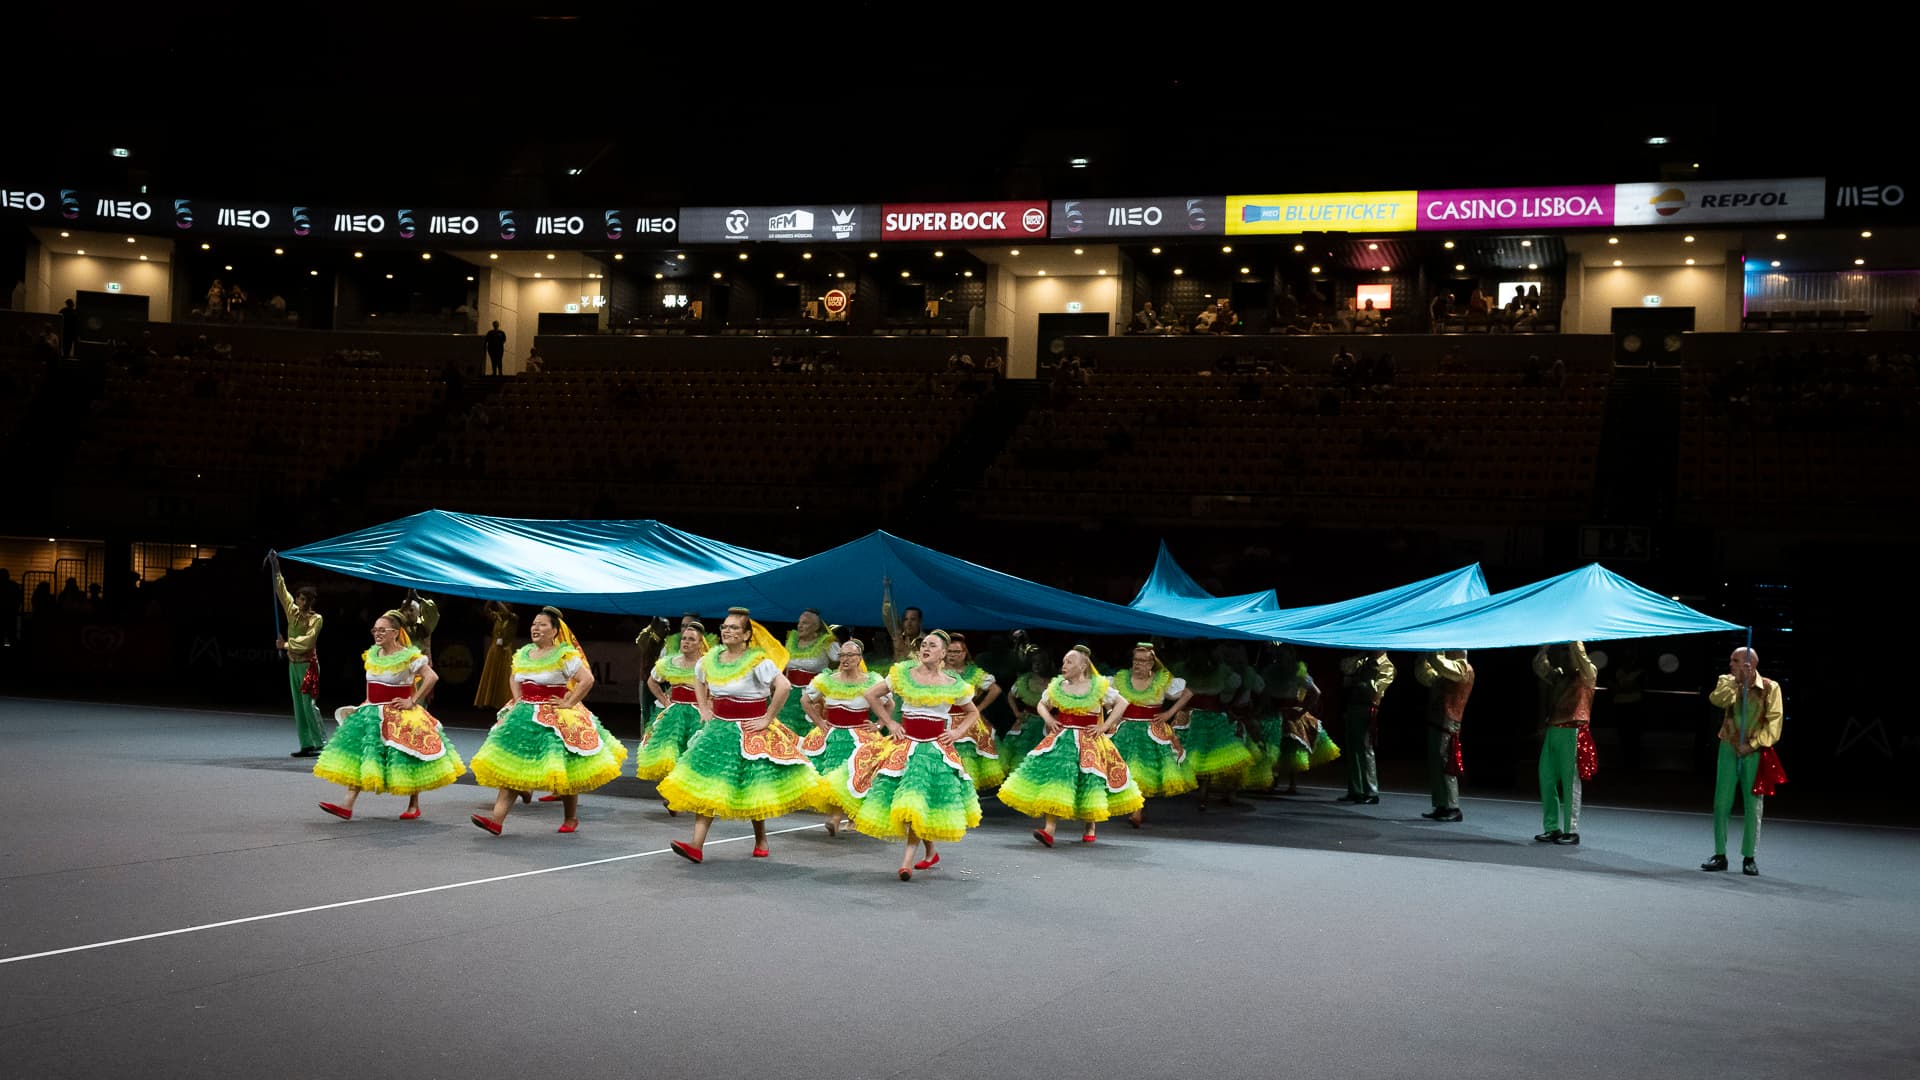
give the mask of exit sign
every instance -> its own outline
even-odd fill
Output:
[[[1643,306],[1650,307],[1657,307],[1661,306],[1662,300],[1662,296],[1655,294],[1643,295]]]
[[[1066,309],[1068,313],[1080,313],[1083,309],[1083,303],[1078,301],[1071,301],[1066,304]]]
[[[116,293],[120,292],[122,288],[121,283],[115,282],[108,282],[105,289],[109,292]]]

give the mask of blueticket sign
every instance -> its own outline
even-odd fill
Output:
[[[878,240],[880,211],[877,206],[857,204],[790,205],[775,206],[682,208],[679,218],[679,238],[686,243],[782,242],[849,242]]]
[[[1225,197],[1221,196],[1056,200],[1052,202],[1051,236],[1056,239],[1143,237],[1213,236],[1224,234]]]

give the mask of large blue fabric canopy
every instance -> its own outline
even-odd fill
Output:
[[[1208,622],[1223,621],[1231,616],[1276,610],[1279,606],[1276,592],[1270,589],[1262,592],[1216,597],[1201,587],[1174,559],[1163,539],[1160,543],[1152,574],[1128,606],[1132,608],[1189,620]]]
[[[285,557],[359,578],[440,594],[613,612],[651,612],[628,604],[629,598],[661,590],[745,577],[792,563],[791,559],[690,534],[652,520],[580,521],[499,518],[432,510],[280,553]]]
[[[1394,611],[1370,618],[1353,619],[1278,635],[1296,643],[1342,648],[1428,651],[1455,648],[1498,648],[1580,640],[1599,641],[1742,629],[1736,624],[1709,616],[1637,585],[1595,563],[1580,569],[1476,600],[1423,611]]]
[[[1481,567],[1476,563],[1452,572],[1343,601],[1237,616],[1228,620],[1234,627],[1271,638],[1294,640],[1293,635],[1397,615],[1413,615],[1487,597],[1489,593]]]

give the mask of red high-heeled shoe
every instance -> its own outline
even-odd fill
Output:
[[[768,848],[762,847],[755,847],[752,851],[752,857],[757,858],[765,858],[770,857],[771,852]]]
[[[578,825],[578,820],[569,820],[564,822],[556,831],[559,833],[573,833],[577,831]]]
[[[547,803],[562,801],[564,797],[560,794],[550,793],[539,797],[537,801]]]
[[[483,815],[475,814],[470,817],[472,823],[496,836],[502,835],[502,825]]]
[[[399,820],[413,820],[418,819],[421,815],[420,807],[415,807],[410,807],[399,816]]]
[[[940,863],[942,857],[936,852],[931,858],[919,861],[914,864],[914,869],[923,871],[928,870]]]
[[[350,820],[352,816],[351,809],[327,802],[322,802],[318,805],[323,811],[344,820]]]
[[[1096,842],[1096,834],[1088,833],[1082,836],[1081,841],[1084,844],[1091,844]]]
[[[669,846],[673,852],[696,864],[703,862],[703,854],[702,850],[691,845],[680,841],[672,841]]]
[[[1032,834],[1036,839],[1044,845],[1050,848],[1054,847],[1054,837],[1044,829],[1035,829]]]

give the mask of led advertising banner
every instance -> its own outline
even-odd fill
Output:
[[[1823,219],[1825,210],[1826,186],[1823,178],[1622,184],[1615,186],[1615,225],[1626,226],[1716,224]]]
[[[79,216],[79,196],[77,192],[55,188],[11,186],[5,177],[0,177],[0,213],[36,221],[72,221]]]
[[[1609,227],[1615,224],[1615,185],[1593,185],[1569,187],[1480,189],[1418,192],[1419,230],[1464,230],[1526,228]]]
[[[1225,202],[1225,232],[1230,235],[1291,234],[1310,232],[1377,232],[1410,231],[1416,228],[1416,191],[1401,191],[1227,196]]]
[[[1920,218],[1920,185],[1888,175],[1870,175],[1828,180],[1828,216],[1837,220],[1868,222],[1879,221],[1900,221]]]
[[[1154,198],[1057,200],[1052,202],[1051,235],[1055,239],[1195,236],[1220,235],[1224,232],[1225,200],[1222,196],[1200,197],[1175,196]]]
[[[876,207],[856,204],[824,205],[790,205],[745,207],[683,207],[679,220],[681,240],[688,243],[774,242],[836,242],[869,241],[878,238]]]
[[[1017,202],[913,204],[888,204],[883,206],[882,240],[1007,240],[1042,239],[1047,236],[1047,203],[1036,202]]]

